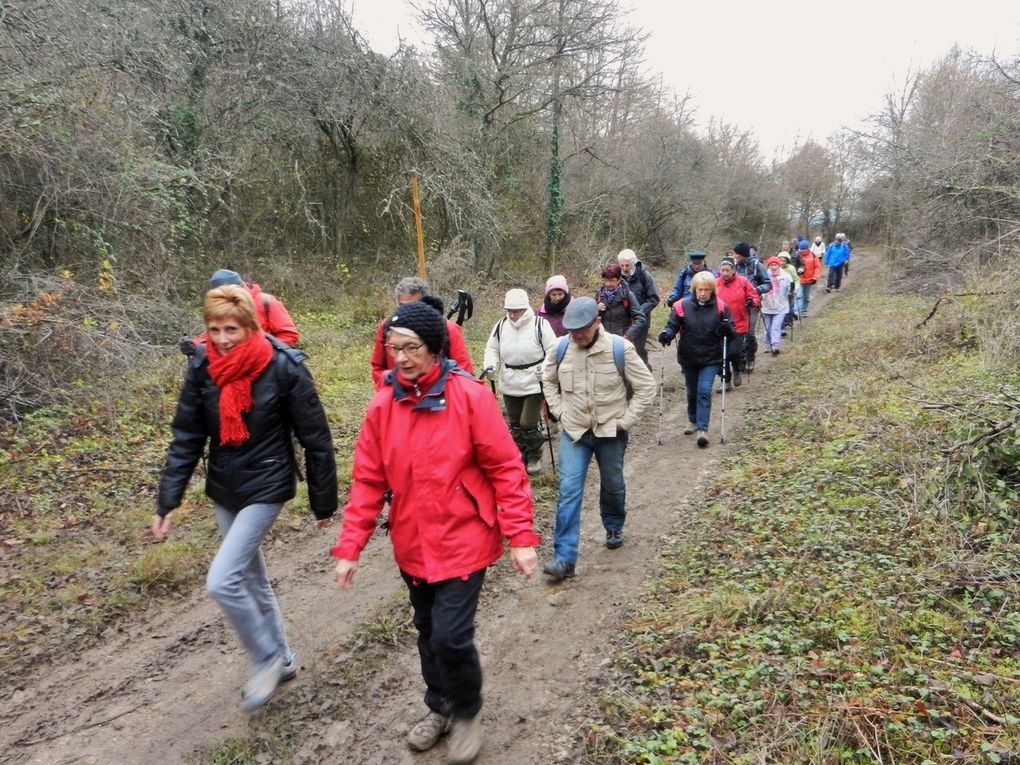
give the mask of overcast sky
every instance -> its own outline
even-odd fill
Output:
[[[939,3],[916,0],[757,0],[703,0],[697,3],[657,0],[621,0],[620,7],[630,9],[629,22],[651,33],[645,47],[648,71],[658,73],[680,93],[691,92],[702,126],[714,117],[749,128],[758,138],[764,156],[784,158],[795,144],[811,136],[820,142],[843,126],[858,127],[881,106],[884,94],[901,86],[909,72],[922,70],[949,52],[954,44],[965,50],[1008,59],[1020,53],[1020,0],[970,0]],[[421,46],[422,38],[407,0],[352,0],[353,23],[380,53],[395,50],[398,34]]]

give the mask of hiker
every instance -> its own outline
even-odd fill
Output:
[[[706,252],[695,251],[688,254],[689,264],[679,272],[673,287],[666,300],[667,307],[671,307],[679,300],[691,294],[691,281],[696,273],[709,271],[706,261]]]
[[[666,347],[678,336],[677,357],[685,380],[688,424],[683,432],[686,436],[697,432],[697,445],[701,448],[707,447],[709,442],[707,434],[710,419],[713,382],[721,367],[723,352],[723,337],[728,338],[728,343],[735,335],[730,309],[716,296],[716,279],[709,273],[699,273],[692,280],[693,293],[676,304],[665,327],[658,336],[659,343]]]
[[[849,266],[853,250],[853,244],[845,234],[843,236],[843,240],[847,247],[847,258],[843,266],[843,277],[845,278],[849,273]]]
[[[821,272],[820,260],[813,246],[808,249],[801,251],[802,268],[797,270],[800,284],[800,292],[798,300],[797,312],[799,317],[806,317],[813,287],[817,282]]]
[[[720,261],[719,276],[716,280],[716,296],[729,308],[734,328],[734,335],[727,345],[727,355],[723,362],[722,384],[728,390],[731,383],[733,387],[739,387],[742,383],[742,373],[746,370],[743,351],[745,343],[752,339],[749,334],[751,330],[749,316],[752,310],[757,315],[760,305],[760,295],[748,280],[736,272],[736,264],[732,258],[727,257]],[[719,387],[718,392],[722,392],[723,388]]]
[[[268,702],[279,684],[295,677],[299,666],[287,643],[282,617],[269,578],[261,544],[287,501],[295,496],[298,471],[292,433],[304,451],[309,504],[318,528],[324,528],[337,509],[337,477],[330,427],[312,379],[304,365],[305,355],[260,330],[256,306],[246,288],[228,284],[209,291],[202,304],[208,341],[198,345],[188,365],[172,426],[173,432],[161,478],[151,530],[162,541],[171,529],[171,512],[179,506],[192,473],[201,458],[206,466],[206,494],[211,498],[222,541],[207,574],[207,589],[226,615],[246,651],[254,670],[243,691],[243,705],[251,710]]]
[[[337,545],[332,550],[337,586],[344,591],[352,586],[362,552],[376,528],[388,491],[392,497],[387,523],[395,560],[407,588],[416,630],[427,713],[411,727],[406,741],[413,750],[428,751],[449,730],[448,763],[471,763],[481,747],[482,671],[474,641],[475,614],[486,569],[502,556],[504,539],[509,541],[510,564],[527,579],[537,566],[531,489],[520,456],[493,395],[442,353],[448,326],[442,315],[421,301],[401,304],[385,324],[384,335],[396,365],[369,405],[355,448],[352,484]]]
[[[814,254],[818,260],[820,264],[825,254],[826,247],[821,236],[816,236],[813,243],[810,246],[810,252]]]
[[[774,356],[779,354],[783,323],[790,309],[790,298],[793,288],[794,280],[783,268],[781,258],[774,256],[769,258],[766,264],[770,279],[771,290],[761,296],[761,310],[764,326],[764,340],[767,348]]]
[[[563,275],[555,275],[546,280],[545,291],[545,299],[537,314],[548,322],[557,337],[563,337],[567,332],[563,327],[563,314],[571,299],[569,288],[566,279]]]
[[[641,310],[637,300],[622,277],[622,270],[618,264],[609,264],[603,268],[601,273],[603,284],[596,292],[595,297],[603,327],[607,332],[623,337],[633,342],[638,333],[647,329],[647,319]]]
[[[241,287],[248,291],[256,308],[256,315],[260,329],[265,333],[271,335],[290,347],[295,347],[300,339],[300,334],[291,316],[283,303],[279,298],[264,292],[257,283],[245,283],[237,272],[227,269],[217,269],[209,280],[208,286],[210,290],[227,285],[233,285]],[[186,336],[180,339],[178,346],[183,354],[190,356],[195,353],[197,345],[207,342],[208,338],[204,333],[193,340]]]
[[[797,294],[799,286],[799,278],[796,269],[791,262],[791,259],[788,253],[780,252],[777,257],[781,262],[781,266],[782,272],[790,278],[791,283],[791,287],[788,293],[788,307],[782,321],[783,328],[788,327],[798,318],[796,314],[796,306]],[[802,240],[801,244],[807,244]],[[764,303],[764,295],[762,299]]]
[[[833,242],[827,248],[824,259],[824,264],[828,270],[826,288],[827,293],[840,290],[844,273],[843,267],[850,256],[849,249],[845,242],[845,234],[837,233]]]
[[[737,274],[747,279],[759,295],[770,289],[767,271],[759,259],[751,256],[751,245],[746,242],[738,242],[731,250],[729,256],[733,263]],[[758,303],[748,307],[747,317],[748,325],[746,333],[740,343],[744,367],[747,372],[753,371],[756,358],[757,345],[756,334],[759,316]],[[734,315],[734,320],[738,327],[743,324],[738,317],[739,308],[726,301]]]
[[[623,528],[626,515],[626,487],[623,472],[624,458],[630,431],[654,400],[656,387],[653,377],[630,342],[611,334],[603,327],[597,303],[591,298],[583,297],[573,300],[564,315],[564,325],[570,336],[559,340],[555,354],[547,356],[543,371],[543,385],[550,412],[560,423],[559,493],[556,512],[554,560],[543,568],[553,584],[574,576],[579,544],[581,504],[588,467],[593,455],[599,467],[600,483],[599,507],[608,549],[617,549],[624,544]]]
[[[398,282],[393,292],[398,305],[423,300],[442,315],[442,302],[430,295],[428,283],[417,277],[407,277]],[[393,358],[386,345],[384,331],[386,319],[377,326],[376,338],[371,357],[371,367],[374,386],[377,391],[385,386],[384,376],[394,365]],[[473,370],[469,353],[466,346],[461,329],[455,322],[446,319],[447,333],[447,347],[443,349],[443,354],[457,363],[460,368],[473,375]]]
[[[639,355],[646,365],[651,368],[647,353],[647,337],[653,309],[659,304],[660,300],[653,277],[644,267],[632,249],[625,249],[620,251],[617,257],[623,279],[630,289],[638,306],[645,318],[645,324],[635,332],[631,339]]]
[[[526,291],[522,289],[511,289],[506,293],[504,303],[506,315],[496,323],[486,344],[483,375],[492,374],[498,377],[512,437],[519,449],[529,474],[540,473],[544,438],[539,427],[542,411],[541,370],[545,358],[555,352],[556,336],[548,322],[531,309]]]

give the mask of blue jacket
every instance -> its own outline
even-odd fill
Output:
[[[699,272],[693,271],[689,263],[684,269],[679,272],[672,290],[667,297],[667,302],[671,305],[677,301],[691,294],[691,282],[694,275]],[[713,273],[706,267],[701,270],[709,273]]]
[[[836,268],[841,266],[849,260],[850,254],[849,247],[844,243],[833,242],[828,246],[825,256],[825,265],[829,268]]]

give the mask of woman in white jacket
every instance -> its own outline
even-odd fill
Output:
[[[530,306],[527,293],[522,289],[510,289],[505,296],[506,316],[496,323],[486,345],[483,375],[497,374],[511,432],[530,474],[541,471],[543,439],[539,426],[542,408],[541,371],[545,358],[555,352],[557,338],[550,324],[543,318],[536,315]]]
[[[767,347],[773,355],[779,355],[783,321],[790,308],[789,297],[793,289],[793,282],[791,278],[782,268],[782,262],[779,257],[773,256],[766,261],[767,270],[770,280],[770,291],[761,296],[761,312],[764,322],[764,340]]]

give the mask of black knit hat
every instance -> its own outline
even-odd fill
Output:
[[[742,241],[734,245],[732,249],[733,252],[744,257],[750,257],[751,244]]]
[[[420,301],[401,304],[387,322],[387,331],[394,328],[402,328],[412,331],[420,337],[432,353],[438,355],[443,351],[447,336],[446,321],[442,315],[432,307]]]

